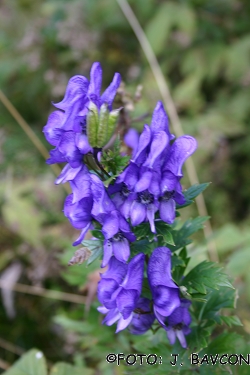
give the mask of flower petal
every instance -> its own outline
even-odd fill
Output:
[[[107,271],[101,275],[102,278],[114,279],[117,283],[119,285],[121,284],[127,272],[127,269],[128,265],[123,263],[119,261],[113,256],[110,260],[109,262]]]
[[[170,345],[174,345],[174,344],[176,340],[176,332],[173,328],[169,328],[166,332],[167,332],[167,335]]]
[[[116,332],[117,333],[126,328],[130,323],[133,317],[133,312],[127,319],[123,319],[123,318],[122,316],[118,322]]]
[[[147,147],[148,147],[151,140],[151,131],[148,125],[144,125],[144,129],[139,138],[139,141],[137,151],[134,159],[130,161],[136,162],[138,165],[143,163],[145,161],[146,157],[146,153]]]
[[[87,135],[83,134],[76,134],[75,140],[76,146],[81,153],[82,154],[87,154],[87,153],[92,151],[92,147],[89,144],[88,140]]]
[[[59,142],[63,132],[62,125],[63,127],[64,117],[64,113],[60,111],[55,111],[49,115],[47,123],[44,127],[43,130],[46,139],[51,145],[56,146],[57,146]]]
[[[68,164],[67,163],[61,172],[61,173],[57,178],[55,181],[55,184],[65,183],[71,180],[73,180],[80,171],[82,169],[82,165],[81,165],[77,168],[73,168]]]
[[[106,325],[110,326],[116,322],[121,316],[120,311],[119,313],[118,309],[114,309],[110,310],[102,322],[102,324],[106,324]]]
[[[51,164],[65,162],[67,161],[65,157],[58,149],[59,148],[54,148],[56,149],[50,150],[49,155],[50,153],[50,158],[46,160],[47,165],[48,164]]]
[[[98,289],[97,293],[99,301],[107,308],[109,309],[116,308],[116,303],[115,299],[112,299],[112,295],[114,292],[118,287],[119,286],[115,280],[113,279],[102,278],[99,282],[98,285]]]
[[[160,218],[164,221],[169,224],[171,224],[174,222],[175,218],[175,209],[176,205],[174,200],[171,198],[167,201],[162,200],[160,203],[159,211],[160,213]]]
[[[133,150],[132,157],[133,158],[135,156],[137,149],[139,141],[139,135],[138,131],[132,128],[130,128],[126,134],[124,138],[124,140],[125,144]]]
[[[187,348],[187,344],[186,341],[185,336],[182,330],[178,330],[178,328],[176,331],[176,335],[180,343],[183,348]]]
[[[136,309],[140,309],[143,313],[133,313],[133,318],[129,327],[129,331],[133,334],[135,335],[139,335],[143,334],[149,329],[150,329],[155,319],[155,317],[154,313],[150,311],[150,300],[146,298],[142,297],[141,297],[137,303],[136,308]]]
[[[86,234],[88,231],[89,230],[94,228],[92,224],[91,223],[91,222],[87,224],[82,230],[80,235],[77,239],[73,244],[73,246],[77,246],[77,245],[81,244],[84,239]]]
[[[146,206],[136,201],[134,201],[131,206],[131,213],[130,211],[131,222],[132,226],[136,226],[140,224],[145,220],[146,216]]]
[[[195,139],[189,135],[185,135],[180,137],[172,144],[171,151],[169,158],[168,158],[164,167],[164,170],[168,170],[170,171],[176,176],[182,177],[183,176],[182,171],[182,166],[186,159],[195,151],[197,147],[197,143]]]
[[[88,89],[89,83],[89,82],[86,77],[79,75],[77,75],[72,77],[69,81],[67,86],[66,91],[64,98],[61,102],[57,103],[53,103],[53,105],[57,108],[62,110],[66,110],[74,102],[76,97],[85,97]]]
[[[106,192],[105,188],[102,181],[95,175],[91,173],[90,179],[91,177],[91,189],[93,196],[93,205],[92,214],[97,220],[101,222],[105,218],[106,214],[114,210],[115,209],[115,205],[114,204],[111,200]]]
[[[75,133],[72,131],[67,131],[69,132],[64,132],[58,145],[58,149],[64,156],[67,161],[71,166],[73,168],[78,167],[81,165],[82,161],[82,155],[78,149],[77,148],[75,142]]]
[[[156,233],[155,224],[155,213],[157,209],[154,204],[150,204],[147,206],[147,210],[146,214],[150,224],[150,228],[152,233]]]
[[[131,290],[133,289],[128,290],[122,289],[117,297],[116,301],[117,303],[117,307],[124,319],[127,319],[133,311],[135,308],[137,301],[139,297],[138,292],[135,290]]]
[[[166,247],[157,247],[153,252],[149,260],[148,267],[148,277],[151,288],[155,287],[159,285],[163,285],[165,286],[179,289],[177,285],[173,282],[171,274],[171,251]]]
[[[111,83],[103,93],[101,97],[101,102],[103,103],[107,103],[109,107],[110,111],[115,96],[118,88],[119,88],[121,80],[121,77],[119,73],[115,73],[115,74]]]
[[[110,260],[113,254],[113,245],[111,241],[109,240],[105,240],[103,246],[103,258],[101,268],[106,267]]]
[[[153,133],[161,131],[164,131],[167,135],[170,140],[171,140],[175,137],[174,136],[170,134],[168,121],[168,117],[164,109],[164,107],[161,101],[158,101],[152,116],[151,129]]]
[[[99,62],[94,62],[91,68],[90,75],[90,83],[88,89],[88,96],[91,101],[94,101],[96,105],[100,104],[95,102],[99,99],[102,82],[102,70],[101,66]]]
[[[179,290],[175,288],[167,287],[160,285],[156,287],[152,290],[153,295],[153,299],[155,308],[161,315],[166,317],[172,314],[176,308],[178,308],[180,305]]]
[[[160,131],[153,134],[153,137],[150,148],[150,152],[145,163],[143,165],[146,167],[153,168],[154,165],[157,160],[165,150],[168,145],[170,141],[170,139],[169,139],[164,131]]]
[[[138,293],[140,295],[142,287],[143,277],[144,265],[145,255],[142,253],[138,254],[132,258],[128,265],[127,275],[126,276],[121,286],[125,289],[129,290],[130,289],[135,289]]]
[[[141,192],[148,189],[149,185],[150,186],[153,173],[153,171],[145,168],[145,170],[142,174],[139,180],[135,186],[134,191],[139,192]]]
[[[104,234],[105,239],[109,239],[113,237],[114,235],[118,233],[119,229],[119,225],[118,214],[116,210],[110,213],[105,215],[103,221],[102,233]]]
[[[125,263],[128,259],[130,255],[130,249],[128,241],[126,238],[123,238],[123,239],[119,241],[114,241],[113,239],[113,252],[115,257],[121,262]]]
[[[132,190],[137,182],[139,178],[139,168],[135,163],[131,161],[130,163],[124,171],[118,176],[117,181],[119,183],[124,182],[127,186],[129,190]]]

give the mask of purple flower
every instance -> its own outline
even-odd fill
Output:
[[[116,183],[112,185],[109,185],[108,190],[109,195],[113,195],[112,197],[112,201],[113,201],[116,207],[127,220],[129,218],[131,205],[133,201],[135,194],[131,192],[126,184],[122,182],[123,183]]]
[[[72,203],[75,203],[84,198],[93,196],[92,195],[91,186],[91,175],[89,172],[87,167],[83,164],[81,165],[77,168],[71,168],[69,164],[67,164],[63,169],[61,173],[58,177],[55,182],[57,184],[64,183],[69,181],[72,189],[73,194],[73,198]]]
[[[95,174],[91,174],[91,190],[93,198],[93,203],[92,216],[103,225],[103,221],[105,217],[106,219],[106,214],[111,212],[111,211],[115,210],[115,206],[113,202],[111,200],[104,186],[102,181]]]
[[[168,338],[171,345],[175,343],[177,337],[182,347],[185,348],[187,347],[186,338],[185,340],[185,335],[187,335],[192,331],[189,327],[190,324],[192,319],[188,309],[191,303],[192,302],[185,299],[181,299],[181,303],[180,306],[175,309],[168,317],[166,321],[167,321],[168,325],[164,327],[167,333]]]
[[[64,210],[64,214],[69,220],[72,226],[77,229],[81,229],[81,233],[77,240],[72,244],[75,246],[81,243],[85,236],[88,230],[92,228],[91,221],[92,223],[92,218],[91,213],[93,201],[91,197],[84,198],[77,202],[73,204],[73,194],[71,194],[65,199]]]
[[[99,109],[103,103],[108,105],[109,110],[111,110],[113,101],[117,90],[120,84],[120,73],[115,73],[113,80],[109,86],[102,95],[100,94],[102,79],[102,70],[99,62],[95,62],[92,66],[90,73],[90,83],[86,77],[78,75],[73,77],[69,80],[64,98],[61,102],[54,104],[58,110],[54,112],[50,115],[47,123],[43,131],[48,142],[55,146],[54,150],[50,151],[50,157],[47,161],[48,165],[59,162],[68,162],[72,168],[76,168],[80,166],[82,162],[82,155],[83,155],[93,150],[89,144],[86,129],[86,118],[90,101],[94,103]]]
[[[107,314],[103,321],[103,324],[110,325],[118,321],[116,333],[124,329],[130,324],[133,317],[133,310],[135,309],[141,293],[144,267],[144,254],[141,253],[132,258],[128,265],[119,261],[114,257],[111,258],[108,266],[108,270],[103,274],[101,275],[101,279],[98,285],[98,299],[104,305],[97,310],[106,315]]]
[[[173,281],[171,275],[171,252],[168,248],[164,247],[157,247],[153,252],[149,260],[147,274],[148,272],[148,276],[149,284],[152,294],[153,298],[153,309],[156,317],[162,326],[166,325],[164,324],[165,318],[172,314],[175,309],[180,306],[179,288]]]
[[[139,335],[143,334],[148,330],[150,329],[155,319],[155,316],[150,307],[151,301],[147,298],[141,297],[138,302],[134,311],[133,317],[129,327],[130,332],[135,335]]]
[[[105,267],[108,263],[112,255],[120,261],[125,263],[128,259],[130,255],[130,247],[129,242],[132,242],[136,240],[135,235],[131,231],[128,223],[117,210],[115,210],[108,214],[107,214],[103,221],[103,225],[102,230],[105,238],[104,245],[104,254],[102,263],[102,267]]]
[[[149,221],[152,233],[156,233],[154,220],[155,214],[158,208],[158,202],[154,195],[152,194],[147,190],[141,192],[136,194],[137,195],[131,206],[130,211],[131,225],[136,226],[145,221]]]

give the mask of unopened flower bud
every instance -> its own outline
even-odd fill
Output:
[[[109,112],[107,103],[103,103],[101,106],[100,110],[99,119],[99,124],[97,136],[97,147],[100,148],[104,146],[107,142],[108,142],[109,138],[106,142],[108,129],[109,116]]]
[[[88,109],[89,109],[87,116],[87,130],[88,140],[89,144],[93,147],[97,147],[97,137],[99,121],[98,107],[92,102],[90,101]]]
[[[113,134],[117,121],[119,115],[120,109],[115,109],[117,110],[112,110],[109,114],[108,124],[107,131],[106,143],[105,144],[107,143]]]

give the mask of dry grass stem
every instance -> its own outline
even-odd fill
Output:
[[[29,294],[43,297],[48,298],[75,303],[81,304],[85,304],[86,300],[86,297],[80,295],[68,293],[52,290],[50,290],[40,287],[33,286],[17,283],[10,287],[8,284],[0,280],[0,288],[7,289],[11,289],[14,291]]]
[[[12,116],[17,122],[34,145],[45,159],[49,158],[49,154],[46,148],[42,143],[35,133],[21,115],[5,95],[0,89],[0,100]],[[53,165],[50,165],[53,171],[56,176],[60,174],[62,172],[61,171],[60,167],[56,164],[51,164]],[[70,187],[66,184],[63,185],[68,194],[71,193]]]

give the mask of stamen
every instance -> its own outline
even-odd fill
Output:
[[[146,190],[137,194],[137,201],[140,203],[147,205],[154,202],[154,198],[153,194],[149,193],[148,190]]]

